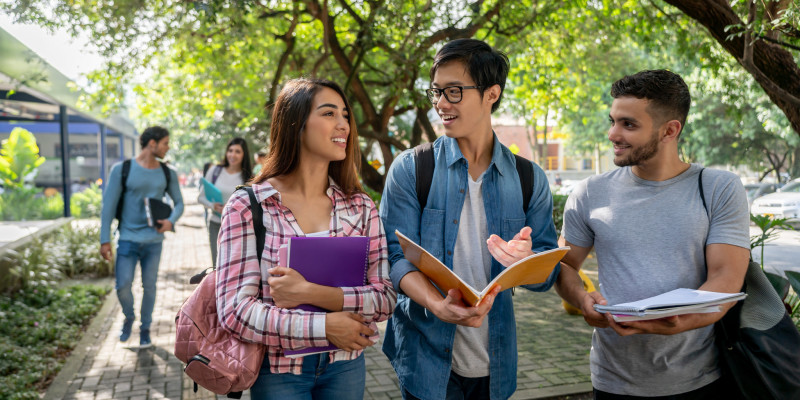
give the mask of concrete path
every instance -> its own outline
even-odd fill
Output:
[[[178,223],[175,234],[169,234],[164,244],[157,287],[158,295],[151,328],[153,348],[140,351],[134,347],[138,342],[138,319],[130,341],[121,344],[117,338],[123,319],[114,291],[110,293],[103,307],[45,395],[44,399],[216,399],[213,394],[202,389],[194,393],[192,381],[182,373],[183,365],[173,355],[175,329],[174,318],[181,304],[191,293],[195,286],[187,283],[190,276],[210,265],[210,253],[202,209],[195,201],[198,192],[192,189],[184,189],[185,213]],[[541,399],[591,391],[589,372],[589,353],[592,331],[579,316],[569,316],[562,310],[560,298],[552,291],[543,294],[517,290],[514,300],[518,325],[519,360],[518,387],[513,399]],[[367,384],[365,399],[401,399],[396,376],[385,356],[380,353],[380,343],[366,350]],[[134,286],[137,315],[141,298],[141,283],[138,273]],[[250,399],[246,392],[242,398]]]

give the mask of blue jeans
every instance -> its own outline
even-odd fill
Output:
[[[141,330],[149,330],[152,320],[152,314],[156,297],[156,283],[162,247],[162,242],[150,243],[140,243],[128,241],[119,241],[117,248],[117,257],[115,266],[116,286],[117,295],[126,319],[131,321],[135,319],[133,303],[132,285],[137,262],[141,264],[141,272],[143,292],[141,307]]]
[[[290,373],[274,374],[270,372],[268,358],[266,356],[260,371],[259,376],[250,391],[252,400],[363,400],[365,384],[365,362],[363,353],[354,360],[329,363],[329,353],[322,353],[303,357],[302,375],[295,375]]]
[[[451,371],[447,386],[446,395],[446,400],[481,400],[490,398],[490,376],[474,378],[463,377]],[[410,394],[407,390],[403,390],[403,400],[419,400],[418,398]]]

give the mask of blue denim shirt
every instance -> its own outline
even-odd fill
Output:
[[[442,136],[434,142],[435,170],[426,207],[421,211],[416,194],[415,158],[413,150],[405,151],[395,159],[388,173],[380,209],[389,247],[390,277],[398,293],[397,304],[393,315],[389,320],[382,349],[393,365],[403,388],[420,399],[444,399],[451,370],[451,350],[455,337],[456,325],[441,321],[431,312],[413,301],[400,290],[399,283],[404,275],[417,269],[405,259],[394,231],[398,230],[422,246],[451,269],[459,221],[468,183],[468,164],[454,139]],[[510,150],[499,142],[495,136],[491,163],[483,178],[482,192],[489,234],[496,234],[507,242],[526,225],[532,228],[533,252],[557,248],[557,238],[552,216],[552,199],[547,179],[541,168],[534,164],[534,188],[527,214],[524,212],[519,178],[515,166],[516,160]],[[498,295],[485,322],[489,324],[490,388],[492,399],[508,399],[516,389],[517,361],[516,331],[511,290],[505,290]],[[546,291],[553,285],[560,270],[559,264],[545,283],[525,287],[533,291]],[[492,258],[491,273],[492,280],[505,268]]]

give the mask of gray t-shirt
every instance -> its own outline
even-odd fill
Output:
[[[485,242],[488,237],[488,230],[482,195],[482,175],[476,183],[469,175],[468,188],[460,216],[458,232],[453,255],[453,271],[461,278],[476,290],[481,291],[489,282],[491,266],[491,255]],[[462,377],[475,378],[489,376],[490,362],[488,350],[489,334],[489,318],[487,316],[480,327],[476,328],[457,325],[453,347],[452,358],[452,370]]]
[[[708,169],[703,172],[704,193],[711,220],[710,224],[700,196],[698,178],[701,166],[693,164],[684,173],[665,181],[648,181],[635,176],[629,166],[583,180],[576,187],[566,202],[562,234],[568,242],[581,247],[594,246],[598,262],[599,290],[610,304],[634,301],[678,288],[698,288],[707,278],[704,256],[705,244],[724,243],[749,249],[749,216],[745,191],[738,177],[730,172]],[[621,337],[610,328],[599,328],[594,330],[590,359],[593,386],[599,390],[617,394],[640,396],[660,396],[684,393],[708,385],[720,377],[712,325],[675,335],[636,335]]]

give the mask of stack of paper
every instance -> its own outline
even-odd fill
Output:
[[[710,313],[720,311],[720,304],[741,300],[746,297],[746,293],[721,293],[692,289],[680,288],[652,297],[633,302],[625,303],[609,306],[595,304],[594,309],[601,313],[610,313],[617,322],[657,319],[669,316],[693,313]]]

